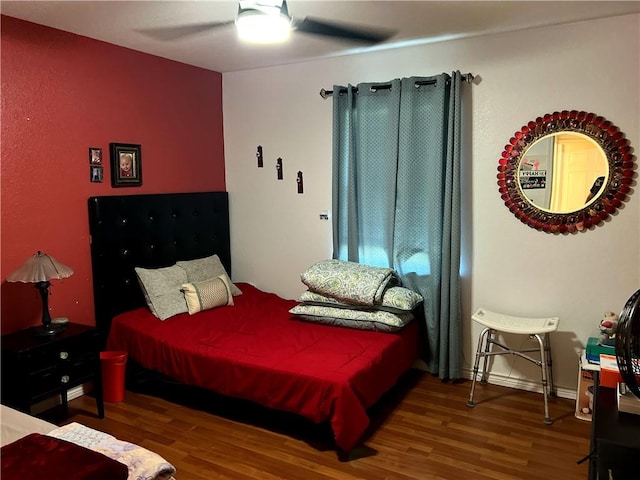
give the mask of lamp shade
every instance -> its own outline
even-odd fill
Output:
[[[6,277],[8,282],[17,282],[30,283],[45,282],[54,279],[60,279],[68,277],[73,274],[73,270],[69,267],[59,262],[52,257],[39,251],[29,258],[16,270]]]

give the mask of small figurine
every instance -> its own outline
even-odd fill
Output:
[[[613,312],[605,312],[603,318],[599,323],[600,337],[600,342],[605,341],[611,339],[615,336],[615,333],[618,321],[618,315]]]

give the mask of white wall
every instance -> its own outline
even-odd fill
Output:
[[[465,226],[463,278],[464,365],[469,368],[480,328],[468,318],[480,306],[509,314],[527,316],[561,316],[560,330],[552,337],[555,380],[563,396],[571,395],[577,384],[577,353],[588,337],[596,335],[598,322],[605,311],[620,311],[628,297],[640,286],[640,192],[636,192],[614,218],[604,226],[576,235],[554,235],[536,231],[519,222],[502,203],[496,186],[497,160],[512,134],[537,116],[566,109],[584,110],[604,116],[625,132],[636,152],[640,145],[640,15],[627,16],[481,37],[228,74],[223,76],[225,146],[227,185],[230,196],[233,276],[235,281],[247,281],[288,298],[295,298],[305,289],[298,276],[310,263],[331,257],[331,222],[319,221],[319,212],[331,209],[331,100],[322,100],[318,91],[336,85],[456,71],[475,73],[480,83],[464,86],[471,112],[471,136],[465,161]],[[538,379],[538,370],[524,360],[501,357],[495,362],[493,382],[533,389],[527,379]],[[265,167],[258,169],[255,155],[257,144],[264,147]],[[297,195],[295,173],[303,170],[305,193]],[[276,157],[284,160],[284,181],[276,180]]]

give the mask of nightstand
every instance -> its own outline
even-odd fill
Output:
[[[68,408],[67,390],[88,382],[93,382],[99,418],[104,418],[104,408],[101,377],[99,332],[93,327],[78,324],[68,323],[63,331],[54,336],[37,337],[28,329],[1,336],[2,362],[1,366],[2,374],[2,403],[30,414],[32,405],[48,398],[60,395],[65,415]]]

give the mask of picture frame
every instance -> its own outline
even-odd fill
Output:
[[[96,147],[89,147],[89,163],[92,165],[102,165],[102,148]]]
[[[93,183],[102,183],[103,179],[103,167],[101,166],[97,166],[93,165],[91,166],[90,167],[90,181]]]
[[[112,187],[134,187],[142,185],[141,144],[110,143],[111,177]]]

